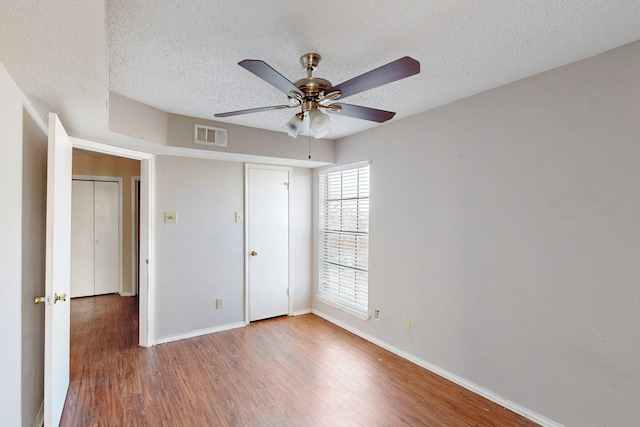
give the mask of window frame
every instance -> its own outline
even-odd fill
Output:
[[[364,320],[369,319],[368,276],[368,265],[369,233],[371,162],[366,161],[325,169],[318,171],[317,248],[317,300]],[[327,207],[330,202],[337,202],[340,206],[340,224],[350,222],[347,226],[348,230],[340,229],[327,230]],[[356,197],[344,197],[345,189],[344,175],[356,171],[357,188]],[[327,197],[327,180],[340,174],[340,197],[336,198]],[[344,293],[340,293],[341,284],[336,284],[336,275],[348,278]],[[337,241],[348,240],[346,252],[342,243],[338,247],[329,244],[330,236]],[[366,174],[367,180],[365,187],[360,181],[362,168],[367,168]],[[356,218],[345,218],[344,210],[356,213]],[[330,255],[341,260],[331,263],[326,262]],[[325,281],[325,275],[332,273],[331,282]],[[344,298],[344,294],[352,292],[355,295]],[[364,281],[365,296],[362,295]],[[337,210],[335,203],[333,211]]]

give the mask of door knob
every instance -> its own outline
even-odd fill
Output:
[[[257,252],[255,251],[253,251],[249,254],[252,256],[257,256]]]
[[[54,293],[54,304],[59,301],[61,301],[65,302],[67,297],[67,295],[66,294],[58,295],[57,296],[57,292],[55,295]]]
[[[44,296],[36,296],[34,299],[34,304],[42,304],[46,302],[46,297]]]

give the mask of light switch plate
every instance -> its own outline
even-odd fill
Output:
[[[235,212],[235,222],[238,223],[242,223],[243,221],[243,213],[241,212]]]
[[[176,223],[177,221],[177,213],[175,212],[165,212],[164,215],[164,222],[167,223]]]

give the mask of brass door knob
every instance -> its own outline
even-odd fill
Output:
[[[252,256],[257,256],[257,252],[255,251],[253,251],[249,254]]]
[[[46,302],[46,297],[44,296],[36,296],[34,299],[34,304],[42,304]]]
[[[67,295],[66,294],[58,295],[57,296],[57,292],[55,295],[54,293],[54,304],[59,301],[61,301],[65,302],[67,297]]]

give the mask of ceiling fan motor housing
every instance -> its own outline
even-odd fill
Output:
[[[333,86],[331,84],[328,80],[316,77],[311,77],[307,78],[301,79],[294,83],[305,95],[305,100],[318,100],[317,98],[323,93]]]
[[[312,76],[312,72],[318,65],[321,59],[320,55],[316,53],[308,53],[300,57],[300,63],[307,71],[307,77],[296,81],[294,84],[305,94],[305,102],[303,102],[303,111],[309,111],[317,108],[318,98],[325,92],[332,87],[331,81],[321,78]]]

